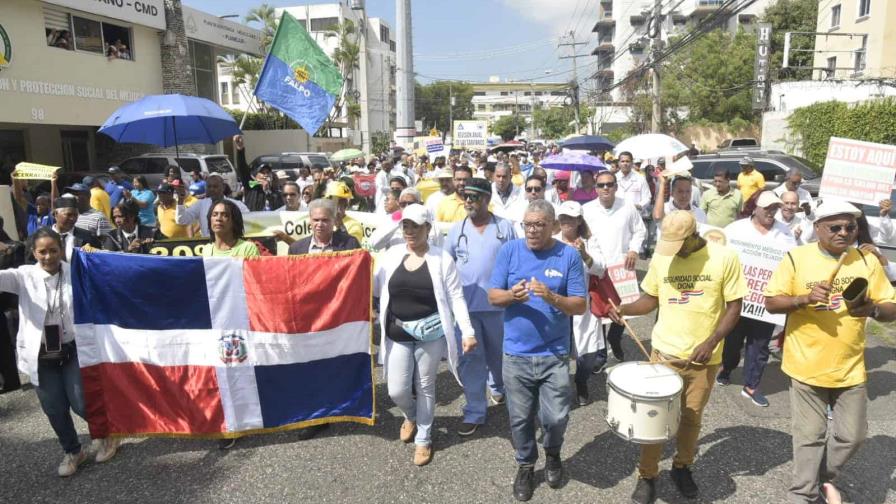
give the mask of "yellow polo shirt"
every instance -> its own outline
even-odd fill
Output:
[[[742,172],[738,175],[737,184],[742,196],[743,202],[746,202],[755,192],[764,188],[765,186],[765,178],[758,170],[754,169],[748,174]]]
[[[90,189],[90,205],[92,208],[101,212],[112,222],[112,214],[111,201],[110,197],[106,191],[98,187],[94,187]]]
[[[457,222],[461,221],[467,216],[463,201],[456,193],[454,194],[443,198],[437,209],[435,219],[440,222]]]
[[[705,247],[686,258],[654,255],[641,285],[644,292],[658,298],[659,316],[652,333],[652,346],[662,353],[684,359],[690,357],[696,347],[712,335],[722,318],[727,303],[744,297],[748,292],[739,257],[733,249],[709,241]],[[724,344],[720,343],[714,351],[708,365],[720,364]]]
[[[165,237],[170,239],[179,238],[187,238],[191,236],[188,232],[190,225],[180,225],[175,222],[175,217],[176,205],[166,209],[160,203],[156,210],[157,219],[160,231]],[[184,207],[189,207],[200,200],[190,195],[184,200]],[[198,236],[198,226],[195,226],[193,236]]]
[[[862,255],[856,248],[850,248],[845,262],[835,278],[829,303],[808,306],[790,313],[786,321],[782,365],[782,371],[793,379],[814,386],[830,388],[850,387],[866,382],[864,357],[865,343],[865,318],[854,318],[849,315],[841,294],[853,280],[860,277],[868,280],[868,297],[876,303],[895,303],[896,292],[889,282],[878,259],[872,255]],[[807,295],[815,284],[827,280],[837,264],[837,259],[822,251],[817,243],[811,243],[793,249],[785,256],[772,276],[764,293],[765,297]]]

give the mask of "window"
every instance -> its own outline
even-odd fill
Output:
[[[195,170],[201,170],[199,160],[194,158],[177,158],[177,162],[181,169],[184,174],[188,174]]]
[[[141,158],[133,158],[125,161],[119,165],[123,172],[130,175],[134,175],[145,174],[145,159]]]
[[[480,111],[484,111],[486,110],[486,106],[483,104],[478,104],[477,106],[477,110]]]
[[[314,156],[310,155],[306,157],[308,162],[311,168],[323,168],[330,167],[331,164],[328,158],[324,156]]]
[[[233,172],[233,168],[227,158],[227,157],[222,156],[220,157],[210,157],[205,159],[206,166],[209,173],[229,173]]]
[[[234,105],[238,105],[241,103],[240,100],[240,95],[239,86],[235,84],[232,88],[232,104]]]
[[[229,96],[230,96],[228,82],[221,82],[220,85],[221,90],[220,93],[220,101],[221,105],[229,105]]]
[[[827,58],[827,64],[825,72],[825,78],[830,79],[834,77],[836,69],[836,62],[837,58],[835,56]]]
[[[501,91],[500,94],[502,96],[508,96],[508,92],[504,91]]]
[[[217,93],[216,88],[215,64],[213,54],[213,49],[208,45],[190,40],[189,42],[192,67],[194,74],[194,79],[198,96],[215,101]]]
[[[841,12],[842,8],[840,4],[831,7],[831,22],[830,29],[838,28],[840,25]]]
[[[386,26],[381,24],[379,28],[380,34],[380,41],[384,43],[388,43],[390,40],[389,32],[389,28]]]
[[[854,72],[858,74],[859,73],[863,72],[866,66],[867,42],[868,35],[863,35],[861,47],[855,51],[854,56]]]
[[[472,94],[475,96],[484,96],[487,94],[484,92],[480,91],[476,91]]]
[[[102,29],[106,56],[112,59],[132,60],[131,45],[131,33],[129,28],[106,23],[102,23]]]
[[[860,18],[865,17],[870,15],[871,0],[859,0],[859,6],[858,17]]]
[[[102,31],[102,27],[100,22],[88,19],[77,17],[72,18],[74,28],[75,46],[77,50],[104,54]]]
[[[530,91],[526,91],[525,93],[524,91],[524,96],[531,96],[532,93]]]
[[[48,46],[68,50],[74,50],[74,43],[71,30],[71,16],[66,12],[48,7],[44,7],[45,34]]]
[[[335,27],[339,24],[339,17],[331,17],[329,18],[323,18],[311,19],[310,26],[310,31],[314,32],[317,31],[333,31]]]
[[[542,96],[544,93],[541,91],[536,91],[535,94],[535,96]]]
[[[564,91],[553,91],[549,93],[552,96],[566,96],[566,92]]]
[[[390,40],[390,50],[393,52],[397,51],[396,50],[396,44],[394,40]]]

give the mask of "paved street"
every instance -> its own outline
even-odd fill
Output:
[[[0,396],[0,459],[3,463],[0,493],[2,503],[58,503],[131,502],[202,503],[250,502],[257,503],[316,502],[513,502],[510,489],[515,472],[504,407],[491,407],[488,424],[470,439],[454,434],[461,421],[462,394],[444,367],[439,379],[434,461],[422,469],[412,465],[413,446],[398,442],[400,415],[389,399],[382,383],[376,387],[378,420],[376,427],[340,424],[311,441],[299,442],[291,432],[242,439],[232,451],[219,451],[214,440],[128,439],[116,458],[104,465],[88,462],[75,477],[63,481],[54,474],[62,453],[31,389]],[[732,386],[715,388],[704,421],[699,458],[694,469],[704,502],[781,503],[788,484],[791,457],[787,385],[776,360],[771,361],[763,386],[772,404],[769,409],[756,408],[739,395],[740,371],[734,373]],[[572,412],[563,454],[569,481],[560,491],[545,486],[540,468],[534,502],[627,502],[635,481],[637,448],[610,433],[604,420],[606,404],[605,375],[595,375],[589,384],[598,401]],[[853,502],[865,504],[896,502],[896,418],[896,350],[873,340],[868,351],[870,429],[868,441],[847,469],[848,490]],[[683,502],[668,479],[671,451],[667,450],[658,490],[663,503]],[[647,336],[653,317],[635,320],[635,330]],[[626,341],[628,355],[637,355],[633,343]],[[86,424],[79,423],[80,431],[86,434]]]

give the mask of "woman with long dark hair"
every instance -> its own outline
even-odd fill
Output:
[[[243,239],[244,227],[242,213],[237,205],[228,199],[223,199],[210,207],[207,217],[208,225],[211,241],[203,250],[203,257],[255,257],[260,255],[255,243]]]

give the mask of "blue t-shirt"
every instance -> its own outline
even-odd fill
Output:
[[[189,186],[188,189],[191,195],[196,196],[204,195],[206,192],[206,181],[202,180],[192,182]]]
[[[154,206],[155,194],[150,190],[146,189],[138,190],[136,189],[131,191],[132,196],[139,201],[147,203],[146,207],[140,208],[138,216],[139,215],[140,224],[151,227],[156,225],[156,215]]]
[[[50,227],[56,222],[51,212],[43,216],[39,216],[36,208],[33,204],[29,203],[27,209],[27,219],[26,230],[28,237],[41,227]]]
[[[469,312],[479,312],[502,311],[503,309],[490,304],[488,298],[489,283],[497,255],[503,244],[516,238],[513,224],[507,220],[493,216],[483,232],[479,232],[468,218],[454,224],[448,233],[445,249],[454,259],[458,270]]]
[[[125,180],[121,180],[120,182],[115,182],[114,180],[110,180],[104,187],[105,191],[109,194],[111,207],[113,208],[117,206],[123,196],[123,189],[131,190],[134,188],[131,183]]]
[[[527,282],[533,277],[547,285],[550,290],[562,296],[586,297],[585,277],[581,257],[575,249],[557,240],[552,248],[539,251],[529,250],[525,239],[517,239],[507,243],[499,250],[489,287],[507,290],[524,278]],[[532,293],[526,303],[513,303],[506,308],[504,314],[504,353],[520,356],[551,355],[568,355],[571,331],[570,317]]]

